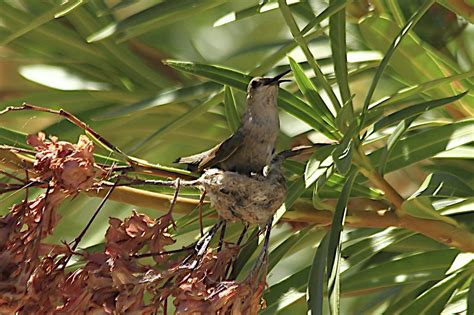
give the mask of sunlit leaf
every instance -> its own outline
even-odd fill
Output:
[[[311,312],[312,315],[323,315],[324,287],[326,276],[326,264],[328,249],[328,235],[327,233],[316,250],[311,268],[309,277],[308,282],[308,289],[307,298],[308,308]]]
[[[446,216],[439,214],[434,208],[429,197],[425,196],[410,198],[403,203],[401,209],[402,211],[407,213],[412,216],[423,219],[434,220],[440,220],[453,225],[457,226],[458,225],[456,221]]]
[[[400,314],[406,315],[411,314],[440,314],[444,308],[449,299],[461,282],[465,281],[467,277],[467,273],[455,273],[440,281],[422,294],[405,308]]]
[[[334,214],[330,232],[329,233],[328,248],[327,263],[328,285],[329,303],[332,314],[338,314],[339,312],[340,287],[339,280],[340,250],[341,249],[340,240],[341,235],[347,210],[347,204],[354,180],[358,172],[353,172],[348,177],[337,203]]]
[[[372,267],[357,271],[356,273],[349,275],[349,271],[344,272],[341,276],[342,285],[341,289],[343,293],[350,293],[363,292],[366,290],[400,285],[412,283],[419,283],[425,281],[442,279],[457,255],[458,251],[453,249],[442,250],[419,253],[403,257],[380,263]]]

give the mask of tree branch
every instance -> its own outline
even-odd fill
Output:
[[[474,252],[474,235],[468,231],[441,221],[416,218],[409,215],[398,216],[394,211],[369,211],[349,209],[346,218],[346,226],[360,228],[380,228],[395,227],[404,228],[424,235],[448,246],[455,247],[465,252]],[[166,212],[174,196],[124,186],[116,187],[110,196],[110,199],[120,202],[134,205],[138,207],[153,209]],[[282,218],[282,221],[307,223],[325,226],[329,226],[332,221],[332,211],[318,210],[313,207],[311,203],[299,200],[294,205],[291,210],[287,211]],[[19,170],[30,165],[31,161],[24,161],[23,157],[9,151],[0,150],[0,165],[15,170]],[[174,209],[174,213],[186,214],[192,211],[198,205],[199,200],[190,198],[178,197]],[[98,190],[91,190],[86,193],[90,196],[103,198],[111,188],[103,188]],[[390,194],[386,197],[396,206],[401,204],[395,194]]]

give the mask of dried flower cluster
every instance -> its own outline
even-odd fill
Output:
[[[63,201],[100,183],[107,173],[94,163],[92,142],[83,135],[77,144],[60,141],[54,137],[47,141],[44,133],[28,136],[28,141],[37,151],[32,177],[25,180],[44,190],[38,197],[28,201],[28,185],[23,189],[26,193],[25,200],[11,208],[9,213],[0,218],[0,314],[19,314],[65,314],[88,313],[95,314],[152,314],[167,311],[174,308],[176,314],[256,314],[263,306],[261,297],[265,286],[265,278],[254,272],[244,281],[229,280],[229,271],[241,248],[234,244],[225,244],[221,250],[188,247],[187,250],[166,252],[166,247],[175,243],[171,233],[174,223],[170,213],[154,220],[143,214],[135,213],[123,220],[110,218],[103,251],[92,253],[74,251],[79,239],[70,244],[51,245],[44,242],[45,237],[52,233],[59,219],[56,211]],[[75,267],[71,266],[72,258],[78,258]]]

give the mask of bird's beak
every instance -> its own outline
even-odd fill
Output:
[[[291,80],[280,80],[281,78],[290,72],[291,72],[291,69],[289,69],[284,72],[280,74],[279,74],[271,79],[268,84],[279,84],[283,82],[291,82]]]

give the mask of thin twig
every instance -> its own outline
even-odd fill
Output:
[[[38,253],[41,242],[42,236],[42,228],[45,210],[47,209],[48,201],[48,197],[52,188],[52,187],[48,185],[47,189],[46,189],[44,198],[43,202],[44,202],[43,206],[41,208],[41,213],[38,224],[37,225],[34,230],[39,230],[38,236],[35,240],[34,253],[34,257],[38,257]]]
[[[224,222],[221,229],[221,233],[220,233],[218,245],[217,252],[220,252],[222,249],[224,241],[225,234],[226,228],[226,221],[224,221]]]
[[[164,177],[168,177],[175,178],[180,177],[188,179],[194,178],[194,176],[178,170],[174,172],[170,170],[161,169],[151,164],[145,164],[132,157],[130,157],[113,144],[72,114],[62,109],[55,110],[26,103],[23,103],[22,106],[14,107],[16,106],[10,106],[1,111],[0,110],[0,115],[15,111],[22,111],[29,110],[43,112],[58,115],[64,118],[85,131],[90,134],[106,147],[110,150],[115,152],[122,156],[134,169],[141,169],[153,174]]]
[[[164,216],[169,216],[173,226],[173,227],[176,232],[177,227],[176,226],[175,220],[174,222],[172,215],[172,212],[176,203],[179,194],[180,186],[180,180],[178,177],[175,182],[175,190],[172,201],[171,201],[169,209],[166,215]]]
[[[19,181],[19,182],[24,184],[26,181],[14,175],[2,170],[0,170],[0,174],[2,174],[8,177],[16,180]]]
[[[71,247],[72,251],[76,251],[75,250],[91,225],[94,220],[107,201],[114,190],[116,186],[112,186],[105,196],[102,200],[101,202],[85,227],[81,232],[74,240],[72,243],[73,244]],[[119,176],[116,181],[116,183],[117,183],[121,180]]]
[[[160,256],[177,253],[187,251],[189,251],[195,248],[196,244],[197,243],[193,243],[193,244],[187,246],[180,249],[171,250],[159,252],[154,252],[139,254],[135,254],[131,255],[131,257],[136,258],[142,258],[149,257]]]
[[[206,195],[206,191],[204,190],[201,195],[199,200],[198,207],[198,218],[199,220],[200,234],[202,238],[204,236],[203,225],[203,216],[202,211],[204,200]]]

